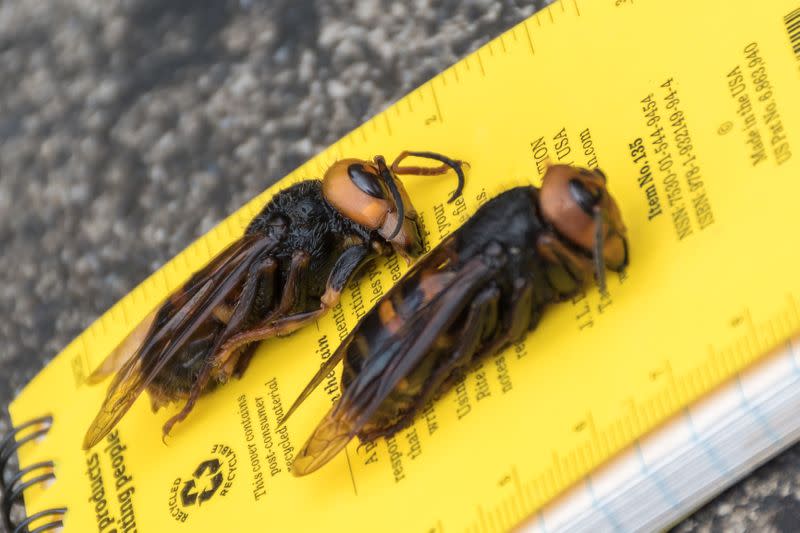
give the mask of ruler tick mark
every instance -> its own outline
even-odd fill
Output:
[[[515,494],[505,499],[504,503],[507,520],[507,524],[503,529],[509,530],[516,524],[522,521],[524,517],[518,506],[518,499]]]
[[[493,509],[491,509],[486,512],[487,521],[489,530],[493,531],[497,531],[500,525],[495,522],[497,517],[496,515],[497,509],[496,507]]]
[[[129,325],[131,324],[130,318],[125,305],[125,301],[121,301],[119,305],[121,314],[122,314],[124,324]]]
[[[202,258],[204,259],[211,258],[212,256],[212,251],[210,247],[209,240],[210,239],[203,239],[203,243],[206,251],[205,257]],[[198,254],[199,256],[199,251]]]
[[[393,135],[391,126],[389,121],[388,114],[387,112],[385,115],[384,113],[384,118],[387,131],[389,136],[391,136]]]
[[[581,13],[578,5],[578,1],[577,0],[573,0],[573,2],[576,12],[577,16],[581,17]]]
[[[788,293],[787,296],[793,313],[795,317],[795,324],[800,326],[800,311],[798,307],[796,299],[792,293]]]
[[[778,334],[776,330],[776,321],[774,318],[770,318],[767,322],[766,326],[770,340],[770,349],[779,344],[779,339]]]
[[[494,517],[493,518],[493,522],[496,522],[494,529],[497,530],[506,530],[505,522],[506,522],[503,516],[503,508],[502,502],[495,507],[493,513]]]
[[[552,460],[555,467],[553,471],[554,477],[554,482],[563,486],[564,482],[564,476],[562,473],[562,469],[561,460],[557,452],[553,451],[552,454]]]
[[[515,491],[520,501],[521,507],[526,507],[527,503],[525,500],[525,493],[523,492],[518,473],[516,466],[511,468],[512,480],[514,484]]]
[[[746,309],[745,314],[745,321],[747,325],[748,335],[749,339],[751,342],[751,353],[763,353],[764,347],[760,346],[760,340],[754,323],[751,315],[749,309]]]
[[[435,89],[433,81],[430,85],[431,92],[435,106],[436,112],[439,122],[439,123],[443,123],[443,118],[441,112],[440,107]]]
[[[85,335],[81,335],[82,353],[81,353],[84,366],[86,374],[90,375],[93,370],[90,363],[89,356],[89,349]]]
[[[535,51],[532,39],[530,32],[528,28],[527,21],[522,23],[525,30],[532,55],[535,55]]]
[[[482,61],[480,53],[480,49],[476,52],[475,56],[476,55],[481,72],[481,73],[484,77],[486,74]]]
[[[486,523],[486,519],[482,506],[478,505],[477,506],[477,512],[478,512],[481,529],[483,531],[488,531]]]

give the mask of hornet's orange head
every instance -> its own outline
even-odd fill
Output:
[[[540,200],[543,217],[563,236],[594,259],[596,279],[604,291],[604,269],[608,268],[614,271],[621,271],[628,263],[628,246],[625,227],[617,204],[607,189],[606,176],[600,169],[591,170],[560,164],[549,166],[544,176],[540,194]]]
[[[375,162],[356,159],[344,159],[336,162],[326,172],[323,179],[323,194],[326,200],[344,216],[372,231],[376,231],[382,237],[401,255],[406,258],[419,256],[424,248],[418,222],[418,216],[400,180],[389,170],[381,157],[376,157]]]

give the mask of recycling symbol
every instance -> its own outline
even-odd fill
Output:
[[[181,491],[181,500],[184,507],[197,504],[198,506],[212,498],[222,484],[224,479],[223,473],[220,471],[221,465],[217,458],[201,462],[193,473],[193,478],[186,480]]]

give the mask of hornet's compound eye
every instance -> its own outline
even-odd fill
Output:
[[[375,198],[382,199],[387,199],[383,189],[378,181],[379,177],[365,169],[364,165],[360,163],[354,163],[348,166],[347,172],[350,178],[359,190]]]
[[[571,178],[568,184],[569,190],[572,197],[584,213],[591,215],[595,212],[595,208],[600,202],[602,198],[603,192],[601,188],[587,187],[586,182],[578,178]]]

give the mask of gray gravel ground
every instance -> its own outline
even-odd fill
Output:
[[[417,0],[397,3],[378,0],[238,0],[118,0],[32,0],[0,2],[0,316],[0,405],[6,405],[16,392],[83,328],[159,266],[255,194],[376,112],[540,7],[544,2],[513,0]],[[676,527],[676,531],[796,531],[800,522],[800,447],[794,447]]]

